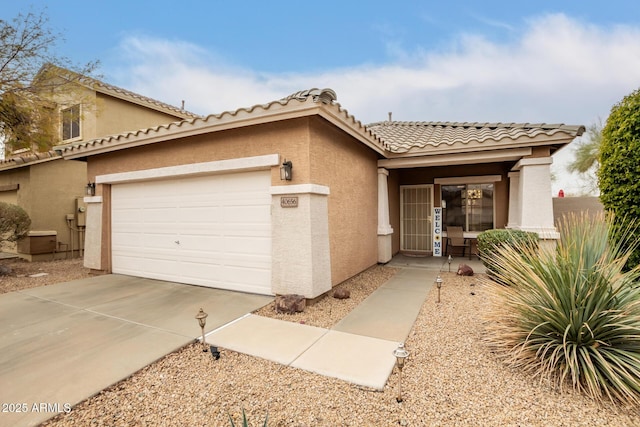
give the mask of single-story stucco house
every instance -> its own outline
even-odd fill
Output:
[[[312,89],[263,105],[58,147],[64,159],[87,161],[88,179],[96,183],[96,195],[85,199],[88,206],[85,265],[95,270],[264,294],[301,294],[308,298],[317,297],[343,281],[377,263],[387,263],[397,252],[443,256],[442,239],[446,226],[461,225],[469,238],[486,229],[508,227],[538,232],[541,239],[558,239],[553,218],[550,173],[551,155],[585,131],[582,126],[536,124],[395,122],[391,120],[364,126],[336,102],[336,95],[331,89]]]

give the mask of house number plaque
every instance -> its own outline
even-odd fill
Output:
[[[281,197],[281,207],[284,208],[297,208],[298,206],[298,197],[296,196],[288,196],[284,197]]]

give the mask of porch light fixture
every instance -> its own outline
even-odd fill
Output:
[[[435,280],[435,281],[438,291],[437,303],[440,303],[440,291],[442,286],[443,280],[440,276],[439,274]]]
[[[402,392],[402,371],[405,363],[405,359],[409,356],[409,352],[404,348],[404,343],[400,343],[397,348],[393,352],[393,354],[396,358],[396,362],[399,372],[399,377],[398,394],[396,398],[397,402],[399,403],[403,401]]]
[[[198,313],[195,317],[198,321],[200,328],[201,326],[202,337],[203,351],[206,352],[207,348],[205,340],[205,335],[204,328],[206,324],[206,319],[208,316],[208,314],[204,312],[202,308],[201,307]]]
[[[292,180],[292,162],[290,161],[285,160],[280,168],[280,176],[281,180],[285,180],[288,181]]]
[[[86,195],[89,196],[95,196],[96,185],[95,182],[89,182],[86,186]]]

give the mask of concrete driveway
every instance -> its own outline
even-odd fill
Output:
[[[200,336],[200,329],[194,317],[201,306],[208,314],[206,332],[211,331],[269,303],[270,297],[118,275],[106,275],[0,295],[0,418],[0,426],[35,425],[93,395]]]

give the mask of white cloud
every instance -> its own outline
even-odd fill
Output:
[[[127,59],[116,76],[120,76],[115,83],[137,92],[177,105],[184,99],[187,109],[203,114],[222,112],[278,99],[296,91],[313,87],[330,87],[337,92],[339,102],[364,123],[386,119],[388,111],[393,111],[395,120],[483,121],[568,123],[589,125],[599,117],[605,119],[612,105],[640,85],[640,27],[615,26],[599,27],[558,14],[531,19],[524,28],[516,29],[517,36],[505,42],[495,42],[476,34],[462,34],[444,51],[424,46],[415,52],[402,52],[392,43],[396,63],[380,65],[357,65],[343,69],[330,69],[317,73],[297,73],[273,74],[234,66],[231,61],[199,46],[182,42],[130,36],[121,43]],[[572,155],[566,148],[556,159],[556,174],[566,180],[565,165]],[[562,181],[556,185],[573,191],[567,178],[567,186]]]

